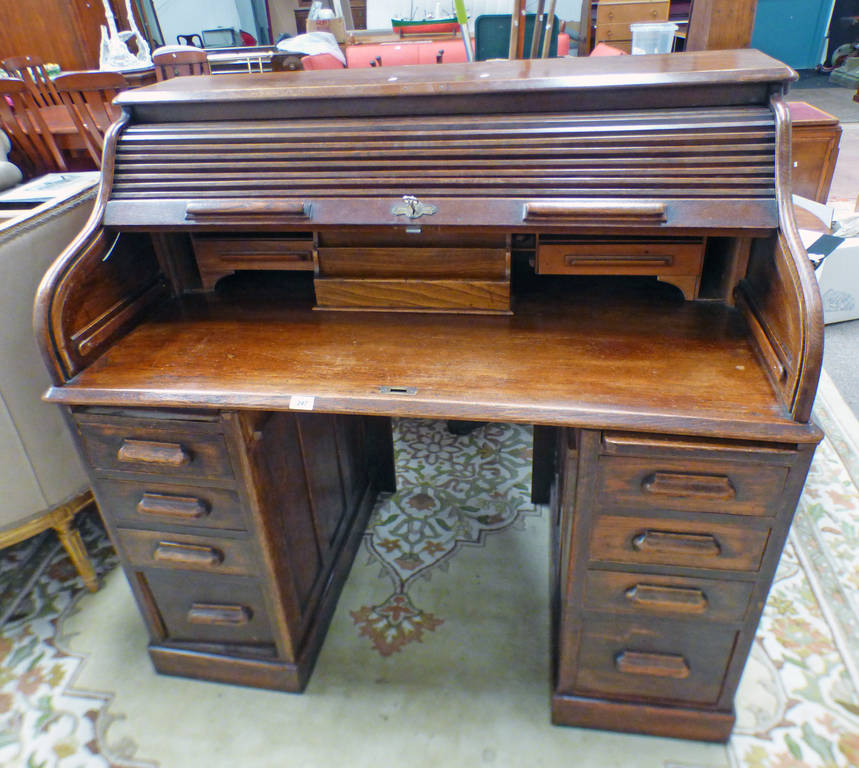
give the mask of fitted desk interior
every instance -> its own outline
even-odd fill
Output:
[[[36,325],[54,385],[46,397],[64,408],[151,638],[150,655],[162,672],[295,691],[306,684],[376,495],[395,486],[390,418],[402,416],[534,424],[533,498],[552,509],[552,716],[556,723],[725,740],[733,723],[733,698],[819,434],[809,417],[820,366],[822,325],[814,278],[799,244],[789,206],[789,126],[782,98],[792,71],[756,51],[741,51],[601,60],[488,63],[351,72],[331,81],[325,73],[177,79],[121,95],[124,115],[108,137],[99,201],[90,223],[44,278],[35,308]]]

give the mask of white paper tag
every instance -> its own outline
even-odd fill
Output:
[[[289,408],[295,410],[313,410],[314,406],[315,396],[294,395],[290,397]]]

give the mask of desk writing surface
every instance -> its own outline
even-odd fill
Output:
[[[189,297],[173,303],[117,343],[108,353],[62,388],[52,390],[51,400],[67,403],[240,407],[285,409],[294,394],[315,396],[315,410],[425,417],[471,418],[584,425],[646,427],[658,422],[680,432],[693,427],[718,435],[721,423],[744,421],[749,438],[802,439],[803,429],[789,419],[755,357],[739,313],[722,305],[684,302],[669,288],[655,284],[649,296],[634,285],[621,291],[611,280],[576,283],[560,294],[522,296],[513,317],[474,317],[440,314],[312,311],[310,304],[232,297]],[[382,395],[381,386],[415,387],[414,395]]]

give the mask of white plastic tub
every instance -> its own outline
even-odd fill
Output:
[[[645,23],[634,23],[630,24],[632,35],[631,51],[632,55],[663,53],[668,53],[672,51],[674,35],[679,26],[674,22],[647,22]]]

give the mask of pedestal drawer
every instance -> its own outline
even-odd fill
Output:
[[[652,698],[709,704],[715,703],[721,691],[722,683],[735,643],[737,631],[706,624],[698,626],[688,623],[642,621],[586,618],[583,628],[576,683],[577,691],[623,697],[646,696]]]
[[[254,561],[253,548],[248,540],[209,536],[193,536],[182,533],[118,529],[119,544],[123,549],[130,564],[135,567],[152,567],[206,572],[212,574],[254,574],[257,570]]]
[[[237,493],[232,490],[200,486],[163,483],[156,481],[137,482],[104,479],[98,482],[98,497],[102,513],[109,516],[120,526],[142,527],[178,526],[189,528],[233,530],[246,530],[246,525],[242,506]]]
[[[170,420],[118,419],[112,422],[92,422],[79,420],[79,427],[85,452],[93,467],[99,470],[155,474],[165,477],[192,478],[219,481],[232,481],[233,473],[226,445],[217,423]]]
[[[716,522],[652,517],[625,516],[606,514],[597,516],[592,533],[589,550],[591,561],[626,563],[644,565],[667,565],[706,569],[758,571],[769,536],[769,528],[762,529]]]
[[[681,619],[686,618],[703,621],[742,622],[746,614],[754,586],[751,582],[729,581],[629,572],[590,570],[586,573],[584,608],[588,610],[641,616]]]
[[[703,511],[747,515],[770,516],[778,512],[782,492],[788,475],[788,467],[768,464],[709,461],[698,459],[671,459],[658,457],[646,458],[603,456],[599,458],[597,478],[597,493],[600,504],[646,510],[666,509],[688,511]]]
[[[265,606],[264,594],[260,584],[255,579],[240,577],[213,577],[207,574],[183,573],[160,570],[147,570],[139,575],[141,583],[150,594],[161,623],[166,640],[252,644],[273,644],[273,634]]]

